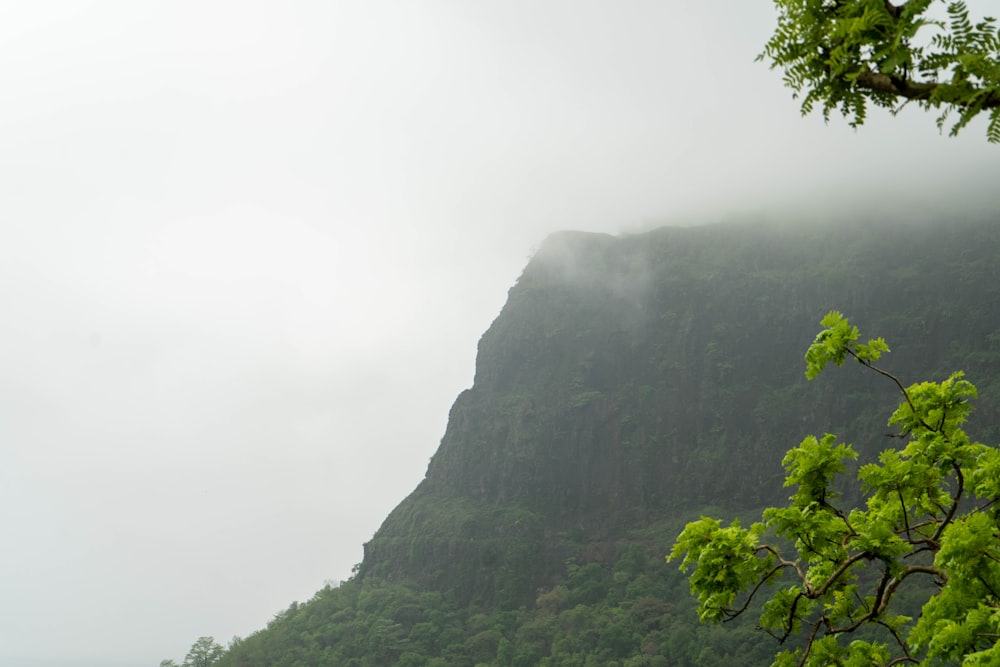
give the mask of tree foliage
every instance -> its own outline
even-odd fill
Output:
[[[745,529],[737,521],[727,526],[706,516],[685,526],[667,560],[682,558],[681,569],[693,568],[689,581],[702,621],[726,621],[744,613],[760,597],[759,627],[791,647],[779,653],[773,665],[894,665],[936,659],[970,665],[1000,665],[1000,511],[994,502],[1000,495],[1000,449],[971,441],[963,429],[977,389],[958,371],[942,382],[923,382],[904,387],[898,378],[875,364],[888,347],[882,338],[860,343],[858,329],[839,313],[831,312],[822,321],[823,328],[806,354],[807,376],[813,379],[830,362],[840,366],[849,357],[895,384],[903,399],[888,421],[905,445],[884,450],[875,461],[860,466],[857,473],[866,502],[855,510],[841,507],[837,484],[858,452],[832,435],[806,438],[785,456],[786,486],[794,489],[787,505],[764,510],[762,520]],[[913,618],[905,614],[907,597],[927,600]]]
[[[980,113],[988,113],[987,140],[1000,143],[1000,39],[995,20],[988,17],[974,23],[964,1],[949,2],[943,19],[933,17],[938,0],[913,0],[897,5],[887,0],[775,0],[778,13],[778,26],[758,58],[770,60],[772,68],[782,68],[786,85],[802,98],[803,115],[818,107],[826,119],[839,110],[856,128],[865,122],[868,102],[897,111],[908,102],[941,111],[936,122],[941,130],[952,113],[956,114],[949,133],[954,136]]]
[[[722,628],[699,624],[693,614],[694,601],[683,593],[687,582],[681,574],[664,567],[659,539],[669,529],[662,523],[641,538],[619,542],[612,563],[565,563],[565,576],[554,586],[538,590],[533,603],[515,608],[462,607],[440,592],[420,591],[402,582],[352,579],[335,588],[325,588],[306,604],[294,604],[274,618],[267,628],[233,644],[214,667],[319,667],[329,665],[352,667],[669,667],[714,667],[720,664],[765,664],[772,651],[769,638],[755,631],[749,623]],[[671,519],[672,533],[681,527]]]
[[[196,640],[187,654],[181,667],[210,667],[217,662],[225,654],[225,648],[216,642],[212,636],[203,636]]]

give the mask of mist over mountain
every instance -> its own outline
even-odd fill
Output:
[[[540,246],[509,293],[507,303],[479,343],[474,385],[455,400],[442,441],[418,487],[394,509],[368,544],[356,577],[278,615],[265,630],[235,642],[222,665],[705,665],[772,654],[765,638],[739,626],[729,635],[696,625],[684,579],[661,561],[680,525],[706,511],[747,514],[784,499],[782,454],[808,434],[836,433],[870,460],[886,446],[886,419],[897,403],[891,384],[848,367],[807,383],[802,358],[826,311],[841,310],[868,336],[884,336],[893,350],[884,361],[906,384],[963,370],[981,392],[969,433],[989,443],[1000,438],[1000,230],[993,219],[935,224],[730,224],[666,228],[625,236],[570,232],[555,233]]]

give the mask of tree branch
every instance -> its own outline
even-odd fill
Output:
[[[955,493],[952,498],[952,503],[946,515],[930,539],[932,542],[937,543],[946,527],[952,522],[962,496],[964,489],[964,476],[959,465],[953,461],[952,466],[956,474],[957,482],[957,488]]]
[[[918,414],[906,389],[895,375],[875,365],[870,361],[861,358],[857,354],[850,346],[847,345],[846,352],[864,366],[888,378],[894,382],[906,400],[912,412],[920,424],[928,431],[935,432]]]
[[[894,4],[888,0],[885,0],[884,3],[885,7],[888,12],[893,18],[898,20],[901,17],[903,9],[902,5],[898,6]]]
[[[810,599],[814,599],[826,594],[827,590],[853,565],[868,556],[867,552],[861,552],[843,561],[839,567],[834,571],[819,589],[813,590],[809,587],[807,595]]]
[[[771,545],[764,544],[757,548],[758,551],[765,550],[771,553],[778,561],[782,566],[791,567],[795,569],[800,579],[804,582],[806,579],[805,573],[797,562],[792,561],[788,561],[781,557],[777,550]]]
[[[749,594],[741,607],[737,609],[726,609],[722,610],[726,617],[722,622],[727,622],[733,620],[746,611],[757,592],[775,573],[786,567],[795,567],[798,569],[794,563],[782,561],[765,574]]]
[[[941,84],[937,82],[915,82],[903,78],[868,70],[859,73],[855,81],[857,86],[869,90],[886,93],[909,100],[929,102],[933,93]],[[993,108],[1000,107],[1000,95],[992,91],[981,104],[981,108]]]
[[[879,620],[878,624],[886,628],[892,635],[904,655],[887,664],[892,665],[903,662],[910,662],[917,663],[918,661],[911,656],[907,644],[900,636],[897,630],[886,622]]]
[[[813,627],[807,642],[801,658],[797,664],[797,667],[802,667],[805,663],[809,655],[820,626],[819,621]]]
[[[911,532],[908,519],[908,511],[901,490],[897,488],[897,495],[900,502],[907,541],[912,541]]]

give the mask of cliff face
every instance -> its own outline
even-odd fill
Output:
[[[709,504],[735,510],[781,501],[786,495],[780,461],[784,451],[810,433],[834,432],[871,457],[883,448],[885,420],[897,402],[890,386],[871,374],[841,371],[807,384],[802,357],[828,309],[842,310],[868,336],[883,335],[894,349],[885,362],[907,382],[942,377],[961,367],[982,392],[974,423],[996,423],[1000,386],[987,390],[1000,370],[1000,239],[994,225],[909,226],[892,229],[838,228],[808,229],[726,226],[670,228],[623,238],[581,233],[556,233],[545,242],[510,293],[503,311],[480,341],[474,386],[456,399],[444,437],[421,485],[394,510],[366,548],[360,575],[409,580],[453,592],[460,601],[518,605],[561,573],[565,560],[598,561],[611,558],[616,540],[670,517],[686,517]],[[997,440],[997,431],[979,431],[980,438]]]

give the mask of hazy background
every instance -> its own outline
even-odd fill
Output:
[[[198,635],[213,635],[222,643],[261,627],[293,600],[306,600],[328,580],[345,580],[384,516],[419,482],[445,428],[449,404],[472,382],[475,348],[533,249],[551,231],[568,228],[610,232],[786,213],[807,221],[843,208],[960,211],[963,181],[996,173],[997,154],[978,123],[957,141],[938,136],[931,115],[910,109],[895,120],[876,110],[861,132],[817,116],[802,118],[778,74],[753,61],[773,25],[771,2],[710,3],[643,0],[149,1],[0,1],[0,663],[123,666],[181,659]]]

